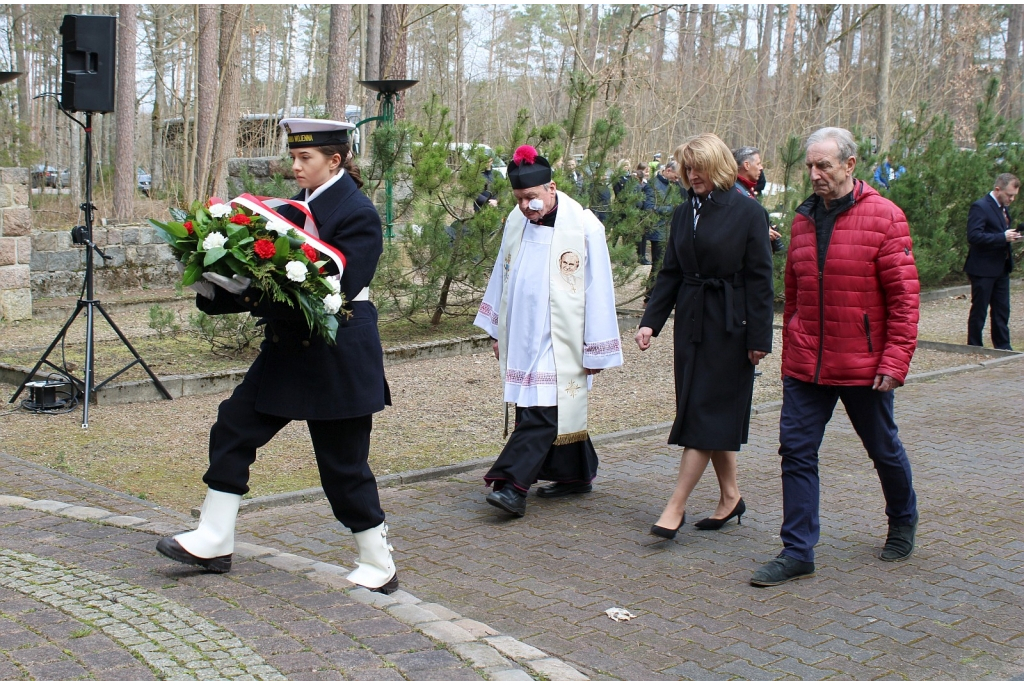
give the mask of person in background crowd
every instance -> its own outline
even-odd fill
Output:
[[[733,155],[737,165],[737,179],[734,187],[737,192],[751,199],[758,200],[759,194],[763,188],[765,178],[759,149],[748,146],[733,150]],[[781,233],[769,224],[769,235],[773,253],[781,251],[785,246],[781,239]]]
[[[654,191],[655,205],[654,210],[657,215],[657,223],[644,237],[651,242],[651,257],[652,269],[647,281],[646,293],[643,300],[645,308],[649,300],[651,291],[662,266],[665,241],[670,230],[672,215],[682,199],[676,160],[672,159],[665,164],[663,169],[656,174],[652,187]]]
[[[527,493],[538,479],[554,482],[537,490],[539,497],[560,497],[591,492],[599,461],[587,429],[587,397],[594,374],[623,363],[615,306],[611,266],[603,226],[593,214],[567,195],[556,190],[549,163],[530,146],[517,148],[507,175],[517,202],[505,225],[501,247],[475,322],[494,339],[494,352],[501,366],[505,403],[516,403],[515,428],[498,458],[483,479],[494,489],[486,498],[487,503],[519,518],[525,515]]]
[[[912,556],[919,517],[910,464],[894,419],[894,390],[904,383],[916,345],[920,290],[907,221],[902,210],[855,176],[857,146],[849,130],[829,127],[818,130],[806,142],[806,163],[815,193],[796,209],[785,273],[782,367],[784,396],[780,420],[780,447],[783,493],[782,554],[753,573],[750,583],[758,587],[773,586],[815,574],[814,548],[819,538],[819,448],[838,399],[843,401],[848,417],[875,466],[885,501],[889,530],[879,558],[892,563]]]
[[[890,187],[891,182],[901,177],[906,171],[902,165],[895,169],[892,167],[889,156],[886,155],[882,163],[877,165],[874,172],[874,179],[878,184],[883,186],[887,191]]]
[[[637,190],[642,196],[636,201],[636,208],[642,212],[653,212],[655,208],[655,195],[653,186],[647,180],[648,169],[647,165],[639,164],[633,173]],[[642,265],[650,265],[651,261],[647,260],[647,242],[651,233],[646,229],[637,245],[638,262]],[[627,184],[626,189],[632,187]]]
[[[584,190],[584,175],[577,167],[577,163],[575,158],[571,157],[565,163],[566,176],[573,185],[578,197],[582,197]]]
[[[1009,276],[1014,266],[1011,245],[1022,238],[1019,225],[1014,231],[1008,206],[1014,202],[1020,188],[1020,180],[1012,174],[1005,173],[997,176],[991,192],[971,205],[968,216],[967,229],[969,252],[963,269],[971,283],[971,307],[968,320],[968,345],[983,346],[982,334],[988,310],[991,309],[991,340],[996,349],[1011,350],[1009,329],[1010,299]]]
[[[675,308],[673,343],[677,414],[667,442],[683,447],[676,485],[659,519],[650,529],[650,534],[672,540],[685,521],[686,501],[711,461],[720,485],[720,499],[713,515],[694,524],[700,529],[718,529],[731,519],[741,520],[746,508],[737,483],[737,455],[748,436],[755,367],[773,348],[773,279],[766,210],[733,192],[737,166],[729,149],[716,135],[707,133],[689,139],[674,152],[689,197],[674,211],[665,258],[635,338],[641,352],[649,348]]]

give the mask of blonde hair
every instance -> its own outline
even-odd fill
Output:
[[[690,185],[685,169],[688,166],[708,174],[711,182],[716,189],[727,190],[735,184],[737,176],[737,165],[732,153],[722,140],[712,133],[704,133],[688,139],[674,151],[673,155],[679,168],[680,182],[689,191]]]

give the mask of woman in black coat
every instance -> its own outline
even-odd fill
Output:
[[[738,169],[728,147],[714,134],[702,134],[687,141],[674,152],[689,197],[674,212],[664,262],[635,338],[641,350],[647,350],[675,307],[674,354],[677,412],[668,442],[684,447],[676,488],[651,533],[672,540],[685,520],[686,501],[710,461],[714,466],[722,493],[714,515],[694,524],[700,529],[718,529],[734,516],[739,522],[746,508],[737,486],[737,451],[747,441],[755,365],[771,351],[773,315],[772,261],[766,212],[757,202],[732,191]]]
[[[295,176],[302,191],[292,199],[305,202],[313,217],[310,221],[301,210],[286,206],[280,213],[299,227],[317,231],[320,239],[341,251],[347,261],[340,282],[347,306],[340,318],[335,345],[311,331],[299,310],[263,297],[245,278],[230,279],[208,273],[198,286],[197,307],[211,315],[248,311],[261,318],[266,333],[259,355],[234,393],[221,404],[210,438],[210,466],[203,478],[209,489],[198,529],[159,541],[158,551],[173,559],[222,573],[230,570],[234,524],[241,498],[248,490],[249,469],[259,449],[292,420],[307,421],[324,489],[336,518],[353,532],[359,551],[356,568],[348,578],[357,584],[389,594],[398,584],[375,480],[368,463],[372,415],[390,404],[375,306],[368,300],[368,288],[383,248],[380,218],[372,203],[360,191],[359,171],[349,163],[348,123],[323,120],[285,119]]]

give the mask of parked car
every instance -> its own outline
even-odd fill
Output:
[[[147,173],[142,167],[137,167],[137,185],[138,189],[144,196],[149,197],[151,191],[152,179],[151,174]]]
[[[70,183],[70,173],[69,169],[60,170],[52,166],[39,164],[30,168],[30,178],[31,186],[40,188],[49,187],[53,188],[62,187],[67,187]]]

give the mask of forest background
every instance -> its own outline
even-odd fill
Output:
[[[483,143],[501,158],[523,141],[537,145],[552,161],[577,158],[589,181],[577,187],[559,170],[558,185],[594,207],[622,161],[647,162],[659,151],[663,160],[689,135],[711,130],[732,147],[760,147],[769,179],[780,192],[765,202],[783,228],[797,203],[809,193],[802,170],[802,139],[823,124],[851,128],[862,142],[857,175],[873,183],[872,166],[886,155],[906,172],[884,192],[908,213],[923,282],[934,285],[961,279],[967,209],[1001,171],[1024,171],[1022,140],[1024,5],[795,4],[279,5],[64,5],[0,4],[0,69],[26,73],[0,90],[0,166],[45,165],[67,170],[71,194],[35,200],[41,223],[75,222],[82,183],[82,134],[43,93],[60,92],[60,22],[65,13],[118,15],[118,80],[116,112],[95,117],[99,201],[112,219],[136,221],[163,207],[227,192],[227,162],[231,157],[284,154],[272,123],[281,111],[340,118],[377,115],[375,95],[358,85],[359,79],[408,78],[420,81],[399,100],[397,125],[364,136],[361,160],[370,196],[381,202],[382,180],[389,169],[404,187],[396,230],[374,284],[380,306],[405,317],[471,314],[493,259],[510,196],[500,177],[490,184],[500,206],[475,210],[488,157],[482,150],[449,155],[453,143]],[[606,224],[618,275],[623,282],[637,275],[635,242],[656,217],[636,210],[634,188],[613,199]],[[148,201],[136,192],[139,166],[152,175],[153,199]],[[281,180],[252,190],[286,192],[288,184]]]

